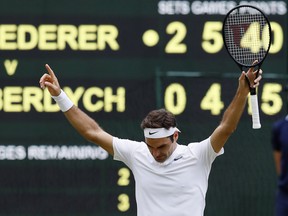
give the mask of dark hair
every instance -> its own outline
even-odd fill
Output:
[[[177,125],[176,119],[174,115],[170,112],[165,109],[161,108],[163,109],[154,110],[148,113],[148,114],[143,120],[141,124],[141,128],[143,129],[148,128],[164,128],[168,129],[171,127],[176,127]]]
[[[173,134],[168,137],[171,141],[173,144],[174,140],[174,134]]]

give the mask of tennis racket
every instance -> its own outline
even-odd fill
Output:
[[[266,16],[261,10],[256,7],[248,5],[239,5],[228,12],[224,20],[223,25],[222,33],[225,46],[229,54],[239,67],[241,71],[245,71],[249,68],[253,67],[255,71],[259,71],[259,70],[269,51],[271,43],[271,28],[269,20]],[[258,100],[255,88],[250,88],[250,93],[252,113],[252,128],[255,129],[261,128],[258,105]],[[250,85],[249,79],[246,76],[246,79]],[[255,63],[256,59],[258,61]],[[258,72],[256,73],[258,76]]]

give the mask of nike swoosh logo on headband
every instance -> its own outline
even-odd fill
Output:
[[[156,132],[149,132],[149,135],[152,135],[157,133],[159,131],[154,131]]]

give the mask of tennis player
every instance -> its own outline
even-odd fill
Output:
[[[115,160],[123,161],[132,171],[135,179],[135,183],[137,208],[137,216],[203,216],[205,207],[205,198],[208,186],[208,179],[212,164],[215,158],[224,152],[223,147],[229,137],[236,128],[244,109],[249,91],[249,85],[245,78],[246,75],[250,81],[250,87],[257,87],[261,78],[262,71],[259,71],[259,75],[256,79],[256,74],[252,67],[245,73],[243,71],[238,80],[238,88],[234,97],[231,103],[226,110],[222,119],[219,125],[209,137],[200,142],[191,143],[187,145],[181,145],[177,143],[180,131],[177,127],[176,121],[174,115],[164,109],[150,111],[141,124],[144,134],[144,141],[140,142],[127,139],[122,139],[111,135],[102,129],[99,124],[74,105],[72,102],[62,90],[54,73],[49,65],[45,65],[48,72],[40,78],[40,87],[43,88],[47,87],[52,97],[58,104],[61,110],[74,128],[86,139],[100,146],[112,155]]]

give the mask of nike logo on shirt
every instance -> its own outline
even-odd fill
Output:
[[[179,156],[175,158],[174,157],[174,161],[176,161],[182,158],[184,156],[181,155]]]

